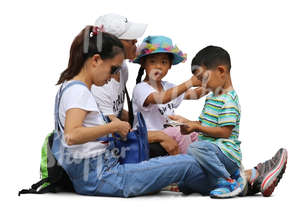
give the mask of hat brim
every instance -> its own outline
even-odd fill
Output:
[[[117,38],[121,39],[128,40],[133,40],[138,38],[142,36],[144,33],[148,25],[146,24],[140,23],[128,22],[129,26],[130,25],[125,33],[124,33]]]
[[[149,54],[145,54],[138,56],[135,60],[134,58],[133,63],[136,63],[141,64],[141,58],[146,57],[144,56],[160,53],[169,53],[173,55],[174,56],[173,58],[172,65],[175,65],[180,63],[184,61],[184,58],[173,52],[169,52],[157,50],[158,51],[153,52]]]

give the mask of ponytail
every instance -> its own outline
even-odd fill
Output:
[[[69,61],[67,69],[62,72],[58,81],[57,86],[65,81],[71,80],[74,77],[79,74],[86,60],[96,54],[99,54],[102,60],[114,58],[113,57],[120,53],[124,53],[124,48],[121,42],[118,38],[113,35],[103,32],[97,31],[97,27],[91,26],[87,26],[76,36],[71,45]]]
[[[144,73],[144,67],[143,69],[142,64],[139,70],[138,75],[136,79],[136,84],[140,83],[143,75]]]

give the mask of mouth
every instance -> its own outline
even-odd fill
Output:
[[[162,75],[162,72],[160,71],[156,71],[154,74],[155,77],[158,77]]]
[[[152,80],[156,80],[160,78],[163,74],[163,72],[161,70],[157,69],[152,69],[149,75],[149,76]]]

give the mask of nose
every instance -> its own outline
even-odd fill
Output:
[[[161,69],[161,63],[160,62],[156,62],[155,64],[155,68],[160,69]]]
[[[137,43],[137,39],[133,40],[132,41],[133,45]]]

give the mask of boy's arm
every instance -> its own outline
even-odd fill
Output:
[[[210,92],[206,89],[202,87],[197,87],[199,88],[191,89],[187,90],[185,94],[184,100],[195,100],[199,99],[209,93]]]
[[[209,136],[216,138],[228,138],[231,136],[234,126],[215,127],[206,127],[202,126],[200,121],[195,121],[197,122],[188,122],[184,124],[186,125],[181,126],[181,133],[184,134],[188,134],[192,132],[201,132],[206,135]]]

